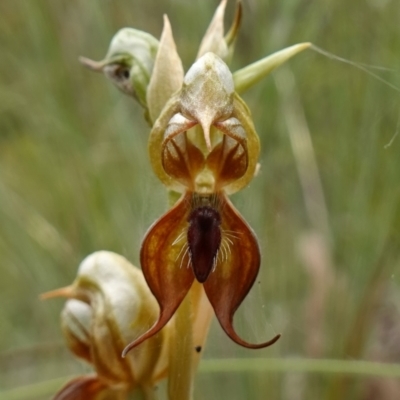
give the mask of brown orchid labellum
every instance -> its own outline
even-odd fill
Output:
[[[260,267],[260,250],[254,233],[229,200],[227,194],[235,192],[249,183],[255,173],[259,150],[259,142],[247,106],[235,92],[232,75],[225,63],[215,53],[206,53],[190,69],[185,76],[181,90],[168,102],[150,133],[149,148],[151,161],[156,174],[169,188],[183,193],[176,205],[151,226],[143,241],[140,258],[144,276],[160,307],[159,319],[152,328],[125,348],[124,354],[158,332],[170,320],[190,289],[195,279],[203,285],[207,296],[223,329],[232,340],[245,347],[254,349],[266,347],[276,342],[281,335],[261,344],[251,344],[240,338],[233,328],[233,316],[254,283]]]

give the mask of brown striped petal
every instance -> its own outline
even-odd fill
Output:
[[[266,347],[271,345],[279,339],[280,335],[275,336],[274,338],[266,342],[258,344],[252,344],[247,342],[238,336],[233,327],[233,318],[236,311],[250,290],[257,276],[260,265],[260,252],[256,237],[252,230],[224,194],[220,194],[221,210],[222,233],[226,243],[222,242],[218,261],[214,270],[209,276],[207,280],[204,284],[205,291],[221,326],[228,336],[236,343],[247,348],[256,349]]]
[[[148,285],[160,307],[160,312],[158,320],[148,331],[128,345],[123,352],[123,357],[132,349],[161,330],[169,321],[183,300],[190,288],[194,280],[194,276],[189,264],[189,258],[186,237],[186,230],[191,194],[187,193],[177,202],[175,206],[152,225],[147,233],[143,242],[140,255],[142,270]]]

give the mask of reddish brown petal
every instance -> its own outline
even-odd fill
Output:
[[[187,246],[186,238],[187,218],[190,207],[190,201],[191,193],[186,193],[175,206],[151,226],[143,242],[140,256],[143,273],[150,289],[158,301],[160,308],[159,318],[150,330],[128,345],[123,352],[123,357],[130,350],[161,330],[171,318],[191,287],[194,277],[192,270],[189,265],[188,251],[182,246]]]
[[[96,400],[101,398],[106,391],[108,391],[108,386],[97,378],[96,376],[81,376],[71,380],[54,396],[53,400]]]
[[[205,291],[214,309],[216,316],[222,327],[229,337],[238,344],[248,348],[256,349],[266,347],[273,344],[280,338],[279,334],[269,341],[258,344],[252,344],[245,341],[238,336],[233,327],[233,317],[237,309],[251,288],[255,280],[259,270],[260,262],[260,253],[256,237],[251,229],[226,197],[220,194],[221,208],[221,216],[223,236],[225,239],[225,244],[222,242],[219,256],[215,271],[211,272],[207,280],[204,284]]]

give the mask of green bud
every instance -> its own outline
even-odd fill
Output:
[[[111,42],[108,51],[104,60],[98,62],[82,57],[79,60],[87,67],[98,72],[102,72],[123,92],[134,97],[147,111],[146,94],[147,90],[153,70],[159,43],[153,36],[145,32],[131,28],[124,28],[116,33]]]

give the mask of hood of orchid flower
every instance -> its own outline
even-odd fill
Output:
[[[181,192],[188,190],[208,194],[223,190],[228,194],[236,192],[248,184],[255,174],[259,152],[259,140],[252,121],[250,112],[241,98],[235,93],[232,74],[222,59],[215,54],[209,52],[196,61],[185,75],[181,89],[172,97],[155,123],[149,137],[149,151],[151,163],[156,174],[169,189]]]

